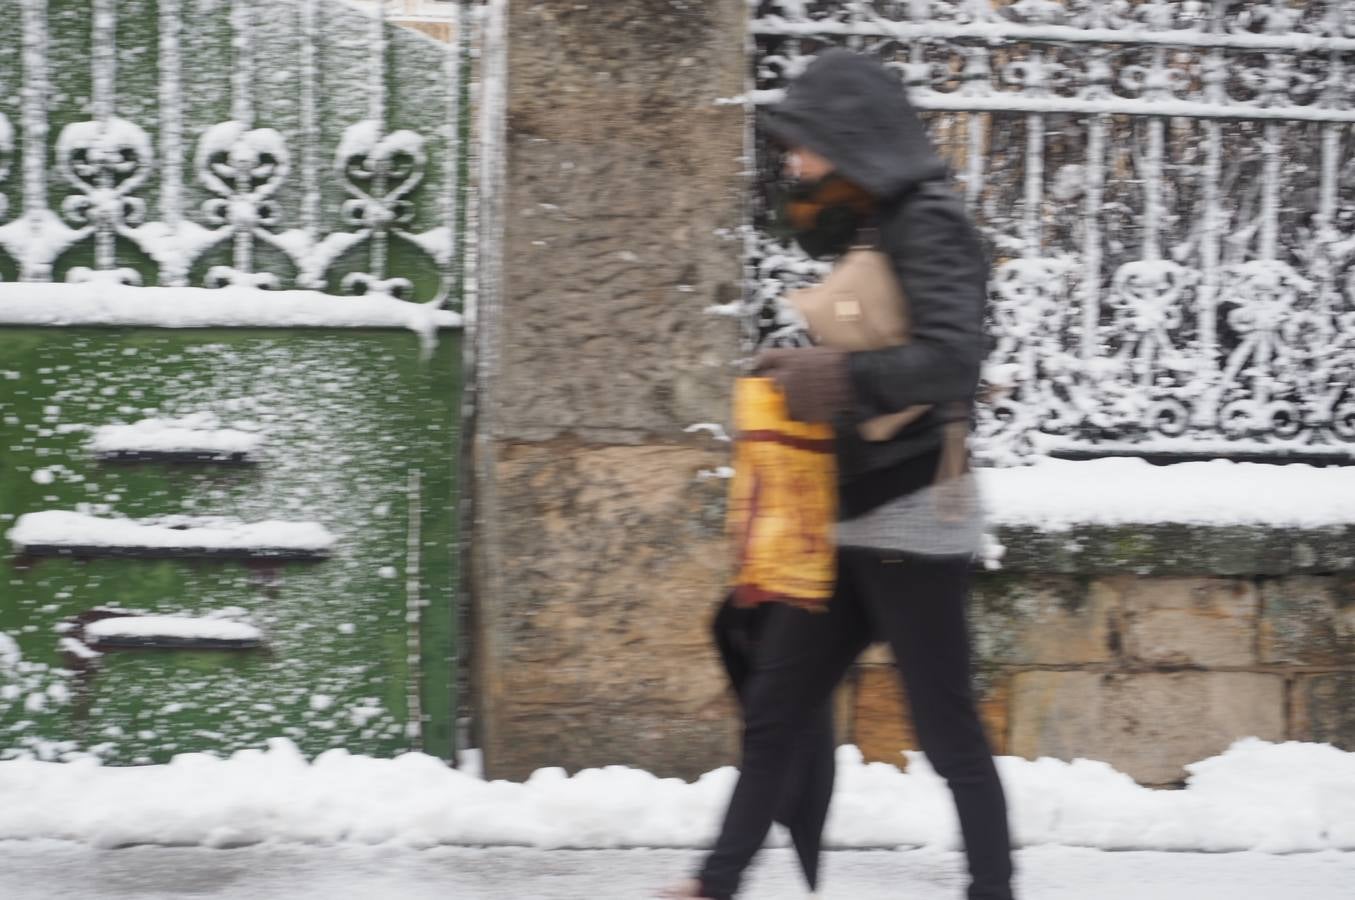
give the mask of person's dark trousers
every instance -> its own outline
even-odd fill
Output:
[[[810,891],[818,888],[822,835],[834,787],[836,744],[831,701],[821,705],[813,714],[808,727],[791,749],[786,791],[775,804],[774,820],[788,829]],[[750,608],[737,608],[728,597],[717,613],[713,623],[714,638],[732,686],[743,708],[764,624],[774,606],[765,604]]]
[[[971,872],[970,900],[1011,900],[1012,865],[1005,798],[972,695],[966,612],[970,565],[968,559],[911,557],[903,554],[844,547],[839,554],[839,586],[826,612],[811,612],[784,604],[772,604],[761,625],[753,666],[744,691],[745,727],[741,772],[719,837],[699,876],[705,896],[718,900],[732,898],[751,859],[763,843],[789,779],[795,777],[793,758],[785,751],[813,729],[815,712],[830,700],[834,688],[861,651],[877,636],[891,645],[907,690],[916,733],[932,767],[948,782],[956,804]]]

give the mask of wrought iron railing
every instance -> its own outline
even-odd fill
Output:
[[[992,297],[993,371],[1011,390],[980,410],[980,451],[997,460],[1033,453],[1355,459],[1355,3],[1205,0],[1084,0],[819,2],[815,0],[761,0],[752,25],[757,42],[754,103],[767,103],[824,45],[843,45],[879,55],[896,72],[956,170],[958,187],[989,239],[995,263]],[[789,249],[764,236],[756,245],[757,303],[807,270]],[[764,334],[776,316],[763,310]]]
[[[15,14],[0,26],[0,122],[0,278],[7,280],[301,288],[456,302],[464,203],[465,43],[460,4],[448,4],[457,37],[445,46],[385,22],[386,0],[370,2],[371,15],[338,0],[243,0],[206,4],[183,0],[19,0]]]

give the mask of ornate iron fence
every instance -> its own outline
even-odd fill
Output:
[[[895,70],[957,172],[958,187],[989,238],[995,264],[992,297],[993,371],[1012,391],[980,410],[981,451],[995,460],[1031,453],[1355,459],[1355,92],[1355,1],[1085,0],[818,2],[814,0],[761,0],[752,27],[757,43],[754,102],[767,103],[825,45],[843,45],[876,54]],[[754,255],[760,304],[808,267],[764,233]],[[764,335],[776,316],[764,311]]]
[[[15,37],[0,48],[0,277],[9,280],[294,287],[444,301],[456,295],[464,204],[463,82],[466,54],[461,4],[449,4],[457,40],[442,44],[386,22],[387,0],[370,2],[374,15],[331,0],[22,0],[1,32]]]

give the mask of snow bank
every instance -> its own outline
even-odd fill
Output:
[[[1355,524],[1355,467],[1326,467],[1241,463],[1218,460],[1154,466],[1140,459],[1109,458],[1087,461],[1044,460],[1031,466],[980,470],[980,475],[992,523],[999,526],[1028,526],[1050,531],[1066,530],[1078,525],[1135,525],[1165,523],[1200,525],[1253,525],[1277,528],[1320,528]]]
[[[328,552],[336,542],[334,536],[320,523],[269,520],[254,523],[226,522],[209,525],[194,525],[192,519],[179,523],[164,524],[127,519],[112,519],[66,511],[43,511],[20,516],[7,535],[17,551],[35,547],[102,548],[126,548],[189,551],[294,551],[306,553]]]
[[[24,759],[0,763],[0,839],[57,838],[108,846],[142,843],[222,846],[263,841],[441,844],[518,844],[542,847],[707,846],[736,776],[733,769],[719,769],[691,784],[621,767],[584,771],[570,778],[558,769],[543,769],[523,783],[489,782],[416,753],[389,760],[356,757],[337,749],[308,762],[287,740],[274,740],[267,751],[243,751],[226,760],[200,754],[181,755],[164,766],[110,768],[89,761],[61,764]],[[1000,759],[1011,802],[1016,839],[1023,845],[1058,844],[1108,849],[1308,851],[1355,848],[1355,755],[1324,745],[1267,743],[1252,739],[1240,742],[1222,756],[1193,766],[1186,791],[1149,791],[1102,763]],[[864,764],[854,747],[840,750],[840,775],[827,838],[836,847],[957,846],[959,839],[949,794],[919,756],[906,774],[883,764]]]
[[[93,452],[102,456],[112,456],[159,453],[205,455],[246,458],[257,452],[264,442],[262,434],[231,428],[223,428],[213,414],[204,413],[175,419],[150,418],[126,425],[105,425],[95,429],[89,445]]]
[[[209,642],[259,642],[263,638],[259,629],[246,623],[224,619],[153,615],[149,616],[115,616],[88,623],[83,629],[85,637],[96,644],[121,639],[172,639],[180,641]]]
[[[382,295],[336,296],[313,291],[271,291],[242,287],[212,289],[185,287],[136,287],[97,281],[72,284],[38,283],[0,283],[0,324],[47,326],[139,326],[180,328],[203,327],[251,327],[408,328],[424,336],[441,328],[459,328],[463,319],[458,313]]]

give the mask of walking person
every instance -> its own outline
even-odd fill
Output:
[[[875,60],[842,49],[821,53],[789,87],[785,99],[765,116],[765,129],[786,149],[785,174],[793,181],[786,217],[803,249],[815,257],[839,257],[825,301],[843,329],[860,329],[864,312],[854,294],[875,258],[907,307],[908,340],[876,349],[852,351],[829,345],[765,352],[756,368],[779,385],[792,420],[832,424],[838,477],[837,578],[831,598],[821,610],[764,597],[758,605],[757,639],[741,693],[745,722],[741,771],[716,843],[694,879],[668,896],[728,900],[736,895],[745,869],[762,845],[779,807],[805,769],[790,750],[812,739],[837,684],[860,653],[875,639],[889,642],[903,679],[921,747],[954,796],[971,876],[968,900],[1012,900],[1012,864],[1005,797],[973,698],[966,613],[971,565],[982,531],[981,511],[964,449],[964,434],[984,352],[983,320],[988,270],[980,240],[946,179],[947,173],[896,78]]]

